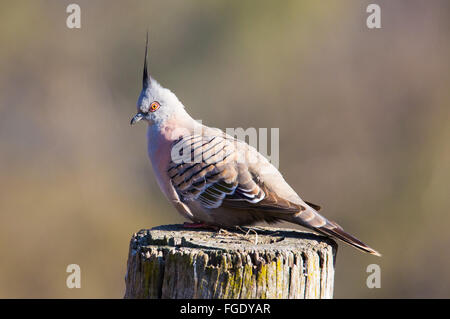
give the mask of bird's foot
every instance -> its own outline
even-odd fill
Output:
[[[219,229],[219,227],[212,225],[211,225],[204,223],[194,223],[184,222],[183,226],[184,228],[195,229],[204,229],[218,231]]]

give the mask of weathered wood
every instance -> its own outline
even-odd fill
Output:
[[[180,225],[166,225],[147,230],[142,230],[132,236],[127,266],[125,298],[216,298],[220,299],[231,298],[239,299],[254,298],[333,298],[334,267],[337,245],[333,240],[322,236],[296,230],[259,227],[245,234],[248,228],[234,231],[230,230],[225,231],[193,230],[184,228]]]

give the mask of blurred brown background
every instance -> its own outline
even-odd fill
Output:
[[[145,125],[129,126],[140,89],[146,29],[150,35],[150,73],[163,85],[174,91],[194,117],[214,127],[280,127],[280,170],[302,197],[324,206],[323,213],[384,254],[382,258],[365,255],[340,243],[336,268],[335,298],[450,297],[450,213],[449,185],[450,177],[450,71],[450,1],[209,1],[83,1],[72,1],[1,1],[0,9],[0,297],[121,298],[124,292],[124,279],[129,240],[133,232],[165,223],[179,223],[184,221],[164,199],[156,183],[146,154]],[[366,6],[374,2],[382,8],[382,30],[369,30],[366,26]],[[73,263],[81,265],[82,289],[66,288],[66,266]],[[366,284],[366,266],[373,263],[381,265],[381,289],[367,289]],[[73,2],[81,6],[81,29],[68,29],[66,7]]]

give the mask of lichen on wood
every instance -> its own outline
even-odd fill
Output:
[[[146,230],[142,230],[132,236],[127,266],[125,298],[165,298],[244,299],[251,298],[256,299],[279,298],[287,299],[312,298],[333,298],[334,266],[337,246],[334,241],[326,237],[296,230],[265,227],[257,227],[254,232],[243,229],[214,231],[186,229],[179,225],[165,225]]]

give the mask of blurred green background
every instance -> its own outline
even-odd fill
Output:
[[[365,255],[340,243],[336,265],[335,298],[450,297],[450,199],[449,192],[450,170],[450,1],[210,1],[206,0],[150,1],[79,1],[1,1],[0,10],[0,297],[119,298],[123,296],[128,244],[132,234],[142,228],[185,221],[165,200],[156,183],[146,153],[145,124],[131,128],[129,124],[140,89],[146,29],[150,37],[150,73],[164,86],[174,91],[194,118],[214,127],[280,127],[280,170],[302,197],[324,206],[323,213],[382,253],[382,258]],[[382,30],[369,30],[366,26],[366,6],[373,2],[381,6]],[[81,265],[82,289],[66,288],[66,266],[73,263]],[[373,263],[380,264],[382,273],[380,289],[368,289],[366,267]],[[81,6],[81,29],[68,29],[66,7],[74,2]]]

